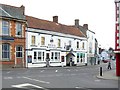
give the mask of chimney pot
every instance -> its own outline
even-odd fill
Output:
[[[83,28],[87,29],[88,31],[88,24],[83,24]]]
[[[75,26],[78,27],[79,27],[79,19],[75,19]]]
[[[58,23],[58,16],[53,16],[53,22]]]

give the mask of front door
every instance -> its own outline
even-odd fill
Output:
[[[48,68],[50,64],[49,63],[50,60],[49,53],[46,53],[46,65]]]

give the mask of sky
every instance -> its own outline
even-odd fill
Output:
[[[114,0],[0,0],[0,3],[10,5],[19,7],[22,5],[26,6],[25,7],[25,14],[31,16],[46,20],[52,21],[53,20],[52,17],[57,15],[58,17],[58,22],[62,24],[69,25],[74,25],[74,21],[75,19],[79,19],[79,25],[88,24],[88,28],[94,32],[95,32],[95,35],[98,41],[99,46],[102,48],[107,49],[110,47],[115,48],[115,7]]]

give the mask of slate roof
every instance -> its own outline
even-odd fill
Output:
[[[28,24],[28,28],[43,29],[44,30],[56,32],[62,33],[66,34],[73,35],[81,37],[85,37],[85,36],[77,27],[69,26],[57,23],[50,21],[44,20],[29,16],[26,16],[26,19]]]
[[[12,18],[16,19],[25,20],[25,15],[22,14],[24,14],[24,10],[20,7],[17,7],[8,5],[0,4],[0,16],[5,17]]]

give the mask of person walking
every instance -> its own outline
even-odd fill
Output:
[[[109,60],[107,69],[111,69],[109,70],[113,69],[111,67],[111,60],[110,62]]]

